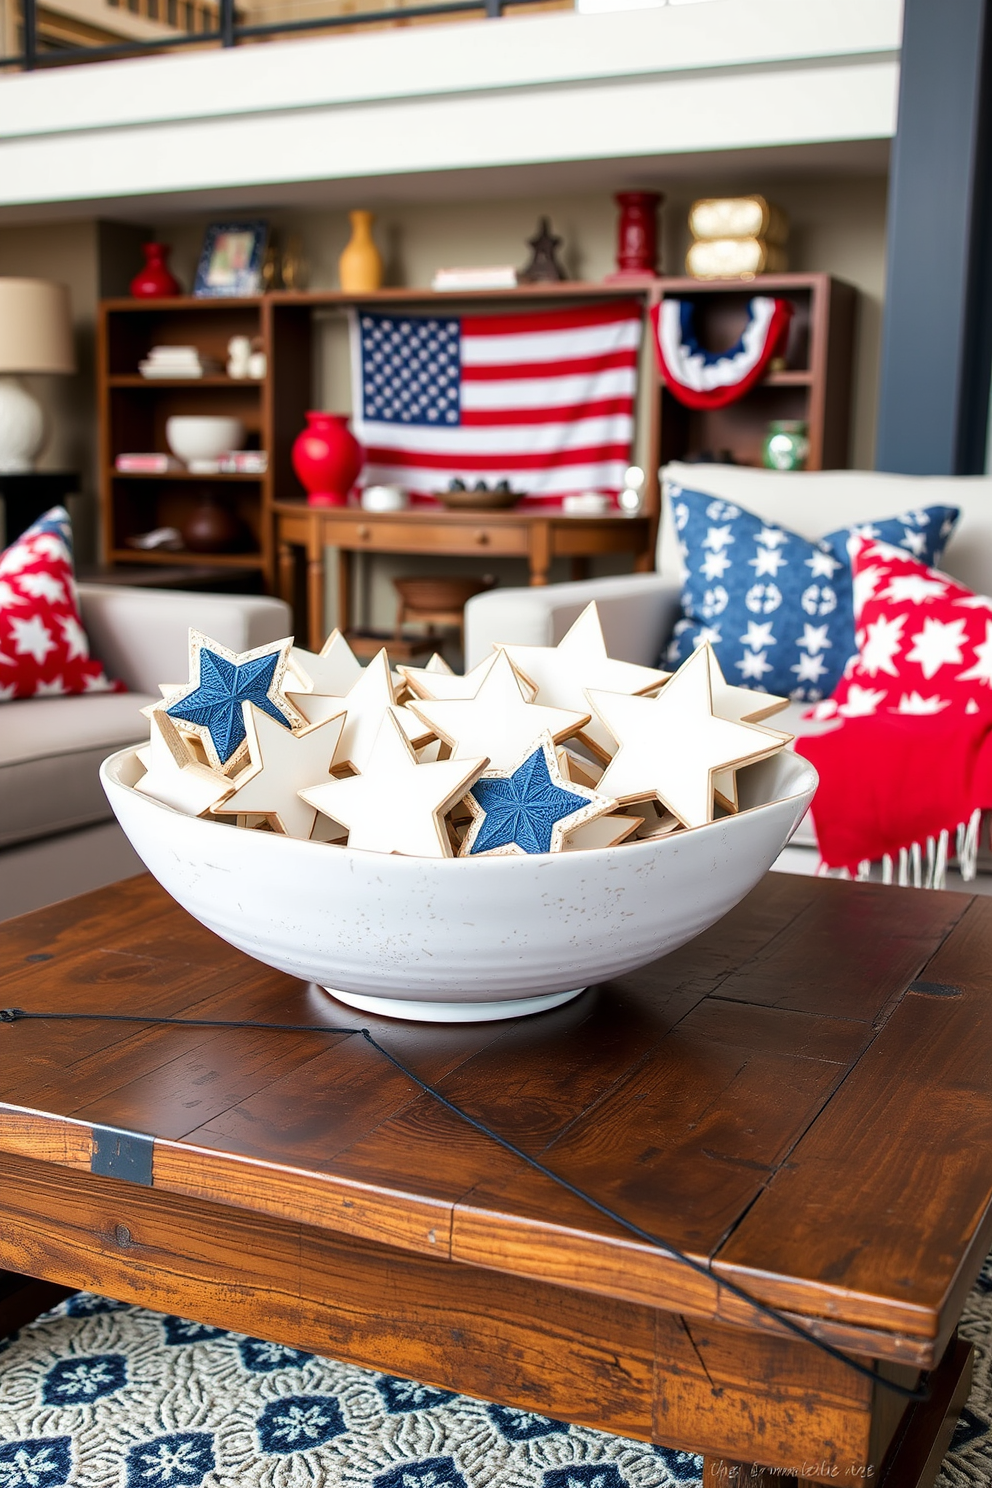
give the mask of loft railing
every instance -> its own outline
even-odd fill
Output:
[[[0,69],[29,71],[74,63],[118,58],[190,48],[227,47],[310,33],[398,27],[447,19],[496,18],[511,11],[572,9],[574,0],[411,0],[273,0],[139,0],[0,0]]]

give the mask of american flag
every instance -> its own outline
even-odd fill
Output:
[[[356,401],[355,432],[367,451],[362,484],[397,482],[418,498],[443,490],[456,476],[470,486],[480,479],[490,486],[501,479],[529,498],[557,503],[564,494],[592,490],[616,494],[630,462],[642,318],[639,303],[627,300],[557,310],[485,315],[412,315],[353,312],[352,323],[353,383]]]

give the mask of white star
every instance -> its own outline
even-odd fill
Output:
[[[735,541],[730,525],[720,527],[709,527],[706,538],[702,541],[702,547],[715,551],[719,551]]]
[[[899,545],[907,549],[918,557],[922,558],[926,551],[926,532],[906,528],[902,539]]]
[[[306,694],[311,693],[326,696],[343,697],[359,679],[363,669],[343,634],[336,628],[330,634],[319,653],[314,653],[295,645],[290,653],[290,665],[301,674],[301,682],[311,684],[302,686],[295,695],[298,699],[298,707]]]
[[[0,581],[0,607],[6,607],[13,604],[24,604],[28,602],[24,596],[16,592],[12,586],[5,581]]]
[[[855,616],[859,616],[866,601],[872,597],[884,577],[884,571],[877,567],[869,567],[855,570],[853,574],[853,605]]]
[[[974,648],[976,660],[970,668],[958,674],[957,680],[976,680],[992,687],[992,621],[986,620],[985,641],[976,644]]]
[[[169,716],[161,712],[151,712],[150,717],[151,735],[149,744],[138,750],[138,758],[147,772],[134,788],[138,791],[190,816],[203,816],[215,805],[226,798],[234,788],[233,782],[219,771],[194,761],[184,738]]]
[[[907,616],[901,615],[891,618],[882,613],[878,619],[867,626],[865,638],[861,646],[861,666],[873,678],[881,671],[893,676],[898,675],[898,668],[893,664],[902,644],[902,632]]]
[[[828,625],[815,626],[805,623],[803,635],[796,643],[799,648],[806,650],[811,654],[815,654],[833,645],[828,636]]]
[[[692,642],[694,650],[706,644],[716,645],[720,643],[722,639],[721,631],[716,627],[700,626]]]
[[[328,716],[333,716],[343,706],[348,714],[334,757],[333,765],[349,764],[355,771],[363,771],[387,711],[395,707],[395,721],[401,726],[406,736],[415,744],[426,742],[432,731],[405,706],[395,706],[395,696],[386,652],[383,648],[368,664],[355,684],[342,699],[326,699]]]
[[[788,564],[785,556],[774,549],[768,549],[758,548],[756,557],[748,561],[749,565],[755,568],[755,578],[766,574],[776,578],[779,569]]]
[[[888,585],[877,597],[890,600],[894,603],[907,602],[918,604],[945,595],[948,587],[945,582],[925,574],[910,573],[891,576]]]
[[[787,534],[778,528],[763,526],[755,539],[756,543],[769,548],[775,548],[789,541]]]
[[[625,802],[653,797],[688,827],[700,826],[714,818],[714,772],[766,757],[781,748],[781,741],[770,737],[768,731],[718,718],[713,711],[708,651],[697,651],[678,669],[655,699],[591,691],[588,698],[617,741],[619,749],[598,783],[597,790]]]
[[[760,623],[753,621],[749,621],[746,633],[738,638],[744,645],[755,650],[777,643],[776,639],[773,634],[773,622]]]
[[[811,570],[811,577],[820,577],[832,579],[836,570],[841,567],[841,563],[826,551],[814,551],[810,558],[803,561]]]
[[[58,621],[62,630],[63,640],[67,648],[67,660],[87,659],[89,654],[87,636],[82,626],[74,616],[58,616]]]
[[[312,835],[317,811],[297,794],[302,788],[323,783],[329,775],[332,760],[344,725],[344,708],[336,715],[296,735],[250,703],[242,703],[250,762],[235,780],[235,791],[213,812],[255,814],[267,817],[271,824],[288,836],[306,840]]]
[[[847,698],[838,708],[838,712],[842,715],[848,717],[870,716],[876,712],[878,706],[887,695],[886,691],[863,688],[857,684],[851,684]]]
[[[732,566],[729,556],[723,551],[708,553],[699,569],[700,573],[709,581],[722,578],[727,569]]]
[[[49,653],[56,649],[56,644],[40,616],[36,615],[27,620],[11,617],[11,638],[15,655],[31,655],[37,664],[42,664]]]
[[[962,650],[966,621],[962,619],[946,623],[929,617],[923,621],[923,629],[911,637],[914,646],[907,654],[906,660],[920,663],[924,676],[928,681],[946,664],[960,663],[963,659]]]
[[[63,583],[50,572],[43,571],[35,573],[23,573],[18,581],[21,590],[36,599],[44,599],[53,603],[65,602],[67,597]]]
[[[901,714],[920,715],[929,715],[938,713],[950,705],[949,700],[945,700],[936,695],[923,697],[916,690],[901,696],[898,706],[894,711]]]
[[[823,660],[819,655],[814,654],[800,655],[798,663],[789,669],[796,673],[798,683],[808,682],[816,684],[825,673],[827,669]]]
[[[435,858],[452,857],[451,845],[442,819],[444,812],[461,799],[488,763],[486,756],[420,764],[392,707],[382,719],[362,773],[350,778],[330,781],[301,790],[302,799],[349,830],[348,846],[355,849]]]
[[[736,667],[741,670],[742,677],[760,681],[764,674],[774,669],[767,661],[767,655],[765,651],[758,652],[745,652],[741,660],[735,663]]]
[[[397,669],[410,689],[416,697],[435,700],[468,699],[473,698],[495,662],[498,652],[494,651],[475,667],[463,675],[456,674],[445,665],[441,668],[429,665],[425,668],[401,666]]]
[[[648,692],[665,682],[669,674],[653,668],[613,659],[608,656],[597,606],[591,602],[576,620],[556,647],[511,645],[504,648],[517,671],[536,688],[535,703],[589,714],[585,691],[589,688],[630,694]],[[581,734],[605,760],[612,753],[612,739],[597,718],[591,718]]]
[[[517,764],[525,749],[547,729],[557,742],[577,732],[591,721],[588,707],[582,712],[529,702],[507,651],[501,650],[474,698],[449,700],[418,700],[409,705],[410,710],[451,746],[453,760],[488,755],[493,770],[505,770]]]

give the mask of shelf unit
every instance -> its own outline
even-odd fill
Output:
[[[698,335],[715,350],[734,343],[744,325],[747,301],[757,293],[783,294],[796,304],[784,369],[771,373],[740,402],[715,413],[690,413],[661,385],[639,405],[648,427],[642,433],[649,474],[645,512],[656,523],[659,509],[658,467],[663,461],[726,448],[742,463],[759,463],[761,439],[771,418],[805,418],[810,427],[810,469],[846,464],[855,290],[825,275],[786,274],[742,282],[647,277],[615,283],[566,282],[471,293],[441,294],[421,289],[387,289],[359,297],[333,291],[283,292],[242,300],[178,298],[158,300],[113,299],[101,303],[98,330],[98,374],[103,560],[104,564],[232,566],[275,591],[274,503],[304,499],[291,467],[290,450],[313,398],[314,318],[318,311],[363,306],[462,309],[528,303],[534,305],[636,297],[648,308],[666,295],[690,296],[697,304]],[[221,413],[240,418],[249,432],[248,445],[269,452],[266,474],[193,475],[185,471],[156,474],[120,473],[114,459],[122,452],[165,450],[165,421],[172,414]],[[223,365],[228,339],[237,333],[258,339],[268,358],[265,379],[232,380],[223,374],[190,379],[140,377],[136,368],[154,344],[191,344]],[[183,525],[207,492],[224,502],[240,520],[243,537],[235,551],[218,554],[143,552],[129,547],[126,540],[159,525]]]

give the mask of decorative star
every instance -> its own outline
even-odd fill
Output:
[[[190,681],[178,698],[164,700],[155,710],[163,711],[185,731],[201,740],[210,764],[232,771],[248,753],[241,703],[251,701],[287,729],[304,726],[306,721],[285,695],[283,688],[292,644],[291,638],[237,654],[195,630],[190,630]]]
[[[536,687],[535,702],[545,705],[588,712],[586,692],[589,688],[628,694],[640,694],[656,688],[667,680],[668,673],[644,666],[613,659],[608,656],[597,606],[594,601],[582,612],[556,647],[510,645],[503,647],[517,670]],[[601,759],[608,760],[612,752],[612,740],[600,720],[594,717],[582,732],[582,738]]]
[[[761,694],[750,689],[733,685],[726,680],[715,652],[711,647],[706,647],[708,654],[713,711],[716,716],[730,722],[755,724],[788,706],[788,699],[768,694]],[[738,808],[736,768],[731,768],[714,772],[713,780],[716,797],[728,809],[735,812]],[[771,730],[763,730],[783,746],[793,738],[792,734]]]
[[[419,700],[407,706],[423,720],[451,747],[452,757],[457,759],[488,754],[493,770],[504,770],[517,766],[524,750],[533,747],[535,740],[545,731],[550,732],[556,742],[572,735],[589,722],[589,711],[576,712],[529,702],[507,653],[500,650],[474,698],[436,701]]]
[[[165,712],[154,712],[150,719],[150,743],[137,750],[137,757],[147,771],[135,787],[137,791],[189,815],[198,816],[205,814],[228,797],[234,789],[234,782],[220,772],[195,761],[177,727]]]
[[[306,712],[305,697],[310,694],[326,697],[340,697],[345,695],[361,677],[362,666],[341,631],[335,628],[326,640],[320,652],[315,653],[295,645],[290,654],[290,662],[300,674],[303,685],[299,688],[286,687],[301,711]]]
[[[598,789],[625,802],[654,797],[687,827],[699,826],[714,820],[714,772],[750,763],[776,752],[782,744],[765,730],[716,717],[712,704],[709,647],[698,647],[666,684],[656,699],[596,691],[588,693],[590,702],[619,745],[619,750],[604,772]]]
[[[524,757],[509,768],[500,770],[487,769],[465,797],[474,817],[460,849],[460,856],[531,854],[561,851],[567,835],[586,823],[616,809],[617,801],[563,779],[551,734],[547,731],[526,750]]]
[[[644,818],[637,816],[615,815],[604,815],[582,825],[564,836],[563,851],[592,850],[615,846],[623,842],[644,824]]]
[[[361,774],[345,779],[333,780],[301,790],[304,801],[349,829],[348,846],[362,850],[437,858],[453,856],[450,842],[442,817],[462,797],[488,763],[486,757],[420,764],[397,717],[398,710],[390,707],[383,716]]]
[[[470,671],[460,676],[447,667],[439,668],[430,664],[425,668],[417,668],[401,665],[398,670],[416,698],[428,700],[462,700],[474,698],[483,682],[488,675],[498,652],[494,651]]]
[[[337,712],[342,706],[346,711],[346,720],[333,761],[334,768],[346,764],[356,771],[364,773],[384,717],[392,708],[405,736],[415,745],[426,742],[431,736],[433,730],[406,706],[397,706],[386,650],[382,649],[365,667],[356,683],[343,698],[337,700]],[[336,700],[328,699],[328,707]]]
[[[345,711],[296,735],[249,703],[244,703],[243,714],[251,765],[238,775],[233,792],[217,811],[258,814],[266,818],[275,829],[293,838],[310,839],[318,812],[297,794],[302,787],[318,784],[329,775],[331,762],[344,725]]]

